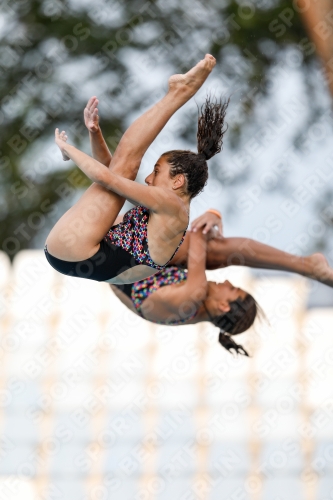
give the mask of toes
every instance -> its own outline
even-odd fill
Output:
[[[215,57],[210,54],[206,54],[205,56],[205,60],[209,63],[210,67],[214,67],[216,65],[216,61]]]

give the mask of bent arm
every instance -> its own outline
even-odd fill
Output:
[[[188,266],[188,273],[185,285],[178,288],[171,287],[173,292],[170,296],[170,300],[175,310],[178,310],[180,305],[184,303],[191,305],[195,308],[198,308],[205,299],[208,291],[208,284],[205,271],[207,243],[205,235],[200,232],[189,232],[189,239]]]
[[[201,300],[206,297],[208,284],[205,271],[206,267],[207,239],[202,232],[190,232],[188,262],[188,272],[186,284],[184,289],[186,289],[186,293],[193,293],[194,290],[198,299]]]
[[[75,162],[78,167],[93,181],[127,199],[134,204],[140,204],[158,213],[167,213],[171,215],[176,215],[180,209],[180,201],[178,197],[170,191],[162,188],[145,186],[129,179],[123,177],[104,167],[101,163],[69,144],[63,142],[63,150],[66,155]],[[117,161],[114,158],[113,162]]]
[[[107,146],[102,133],[101,129],[99,125],[99,115],[98,106],[99,102],[96,96],[92,96],[88,101],[84,110],[84,121],[87,128],[89,132],[89,136],[93,158],[108,167],[111,161],[112,156]]]
[[[91,147],[92,155],[94,159],[95,159],[107,167],[111,164],[112,157],[111,153],[108,148],[104,138],[100,127],[99,126],[96,132],[89,131],[89,135]]]

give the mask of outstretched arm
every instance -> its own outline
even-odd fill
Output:
[[[93,158],[109,168],[112,158],[111,154],[104,139],[101,129],[99,125],[98,104],[99,102],[96,96],[92,96],[89,100],[84,110],[84,118],[85,124],[89,132],[90,141],[92,153]]]
[[[72,159],[81,170],[93,181],[99,184],[103,187],[127,199],[132,203],[142,205],[157,213],[162,213],[176,216],[181,210],[181,200],[170,190],[158,187],[148,187],[114,173],[99,162],[66,142],[67,137],[64,131],[60,133],[58,129],[55,130],[55,142],[59,147],[64,158]]]

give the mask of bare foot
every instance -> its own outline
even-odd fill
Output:
[[[189,94],[192,97],[202,85],[209,75],[216,64],[216,60],[211,54],[206,54],[204,59],[200,61],[190,70],[184,74],[177,74],[170,77],[168,82],[169,84],[169,90],[170,92],[182,90]]]
[[[98,106],[99,102],[96,96],[92,96],[89,100],[84,110],[84,118],[85,124],[88,130],[93,133],[97,132],[99,128],[99,118],[97,106]]]
[[[310,277],[331,287],[333,287],[333,269],[329,265],[326,259],[323,254],[319,253],[314,253],[308,257],[311,267],[312,271],[311,272]]]
[[[55,141],[58,146],[59,147],[62,154],[63,160],[66,161],[70,160],[70,158],[66,155],[64,151],[64,147],[66,146],[67,138],[68,138],[64,130],[60,134],[58,128],[56,128],[55,133]]]

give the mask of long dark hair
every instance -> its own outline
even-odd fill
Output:
[[[222,102],[222,100],[213,102],[210,95],[208,95],[204,104],[198,110],[197,153],[187,150],[174,150],[163,153],[162,157],[166,157],[169,164],[171,164],[170,175],[172,178],[178,174],[184,174],[186,179],[186,189],[191,199],[198,195],[202,191],[208,180],[208,168],[207,161],[222,150],[222,146],[224,133],[227,131],[227,125],[224,129],[224,121],[229,100]]]
[[[229,351],[233,350],[238,354],[249,355],[245,349],[234,341],[230,336],[242,333],[250,328],[254,322],[259,311],[263,315],[261,308],[253,297],[248,293],[244,299],[238,299],[230,303],[230,310],[222,315],[212,318],[206,307],[206,310],[212,323],[220,329],[219,340],[220,344]]]

